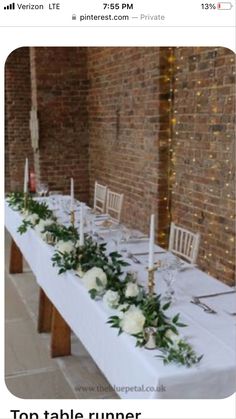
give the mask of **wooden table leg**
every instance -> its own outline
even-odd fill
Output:
[[[10,259],[9,269],[9,273],[13,274],[18,273],[22,273],[23,271],[23,259],[22,254],[19,248],[13,239],[11,239]]]
[[[47,333],[51,332],[52,316],[53,305],[41,287],[39,290],[39,302],[38,323],[38,332],[41,333]]]
[[[71,354],[71,333],[70,329],[68,325],[55,307],[53,306],[52,320],[51,337],[51,355],[52,357],[67,356]]]

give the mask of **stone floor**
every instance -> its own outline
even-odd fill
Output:
[[[46,334],[38,334],[36,330],[38,305],[38,286],[30,269],[25,265],[23,274],[9,275],[8,269],[10,238],[6,233],[6,261],[5,304],[5,380],[9,391],[19,398],[34,399],[93,399],[118,398],[118,397],[79,340],[72,333],[72,356],[51,359],[49,353],[50,336]]]

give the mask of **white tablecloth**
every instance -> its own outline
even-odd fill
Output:
[[[57,275],[58,269],[52,266],[51,258],[53,254],[53,248],[43,242],[39,236],[31,229],[21,236],[16,230],[21,222],[21,215],[5,205],[5,221],[6,227],[21,250],[36,277],[37,281],[72,329],[85,346],[99,367],[121,398],[147,399],[186,398],[222,398],[233,394],[236,388],[235,332],[236,328],[236,317],[230,316],[227,311],[236,311],[235,304],[235,294],[204,301],[217,311],[217,315],[206,313],[200,308],[190,303],[191,296],[231,290],[227,286],[197,269],[190,269],[178,274],[176,282],[177,301],[172,308],[172,313],[180,312],[182,321],[188,324],[187,328],[181,329],[181,335],[186,336],[199,354],[205,354],[199,365],[190,368],[174,365],[165,366],[161,360],[154,356],[159,354],[158,350],[151,351],[135,347],[135,339],[131,336],[124,334],[117,336],[117,331],[106,324],[108,317],[115,313],[105,307],[102,302],[93,301],[77,276],[72,272],[68,272],[62,275]],[[138,271],[139,279],[146,282],[146,274],[145,267],[147,256],[140,257],[144,265],[132,264],[132,269]],[[148,247],[147,241],[139,244],[130,244],[130,250],[146,251]],[[157,282],[158,292],[165,291],[165,284],[158,273]],[[155,255],[160,259],[164,255]]]

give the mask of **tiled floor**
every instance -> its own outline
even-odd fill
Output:
[[[16,396],[27,399],[34,398],[65,399],[118,398],[103,375],[76,336],[72,335],[72,356],[51,359],[49,355],[49,335],[36,333],[36,328],[38,304],[38,287],[34,277],[26,265],[23,274],[8,275],[8,266],[10,242],[9,234],[6,234],[6,274],[5,297],[5,368],[6,384],[9,390]]]

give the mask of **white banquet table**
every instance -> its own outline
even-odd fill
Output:
[[[135,347],[135,339],[125,333],[118,337],[117,330],[110,327],[107,323],[108,317],[116,312],[105,307],[102,301],[93,301],[79,278],[72,271],[58,276],[58,269],[52,266],[53,247],[43,242],[33,229],[28,230],[25,234],[20,235],[17,230],[22,220],[21,214],[12,210],[6,202],[5,209],[5,225],[33,272],[39,285],[75,334],[83,343],[98,366],[121,398],[138,399],[201,398],[224,398],[234,393],[236,388],[236,361],[235,357],[236,317],[228,312],[236,312],[235,301],[236,293],[205,300],[217,313],[211,314],[204,312],[201,308],[190,303],[191,297],[195,295],[208,294],[232,290],[231,288],[195,268],[187,269],[179,273],[176,282],[176,301],[169,311],[170,315],[181,312],[181,320],[189,326],[180,330],[181,335],[185,336],[199,354],[204,354],[203,358],[199,364],[190,368],[173,364],[167,366],[155,356],[161,353],[157,350],[151,351]],[[130,269],[137,271],[140,282],[146,282],[146,255],[139,259],[144,263],[138,264],[131,262]],[[145,252],[148,246],[147,242],[129,244],[131,251]],[[161,277],[161,273],[157,273],[156,285],[158,293],[165,291],[165,284]],[[159,258],[166,256],[161,254],[155,256]],[[161,249],[156,245],[156,250]]]

